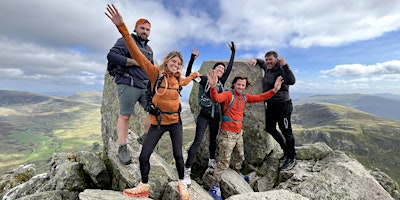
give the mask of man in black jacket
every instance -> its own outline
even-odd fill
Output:
[[[274,51],[270,51],[265,54],[265,61],[260,59],[252,59],[248,62],[250,66],[254,66],[257,64],[264,70],[263,85],[263,92],[273,89],[275,81],[278,76],[282,76],[284,80],[280,90],[271,98],[265,102],[266,109],[265,116],[266,131],[270,133],[279,144],[285,154],[278,160],[285,163],[281,166],[281,170],[291,170],[296,164],[295,140],[293,134],[291,124],[291,116],[293,108],[292,101],[289,94],[289,86],[295,84],[295,77],[293,73],[290,69],[284,58],[278,58],[278,53]],[[278,124],[281,134],[276,128],[276,124]]]
[[[120,145],[118,152],[118,157],[121,163],[126,165],[131,163],[131,156],[126,144],[130,116],[135,114],[134,109],[136,102],[139,102],[142,107],[146,110],[147,108],[147,93],[150,84],[147,76],[143,70],[131,56],[125,43],[123,38],[119,38],[115,44],[110,50],[107,56],[109,62],[118,66],[117,72],[115,78],[116,87],[118,91],[119,109],[119,114],[117,126],[118,141]],[[151,48],[148,44],[151,26],[150,22],[146,19],[141,18],[136,22],[134,31],[136,34],[131,34],[132,37],[141,51],[147,58],[150,62],[154,63],[153,56],[153,52]],[[146,133],[150,127],[149,118],[148,116],[145,123],[144,132]]]

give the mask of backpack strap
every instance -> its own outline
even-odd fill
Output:
[[[163,88],[173,90],[177,90],[180,96],[181,96],[181,93],[182,87],[180,83],[180,77],[176,77],[179,87],[177,88],[169,88],[167,83],[166,86],[168,87],[161,86],[161,83],[164,78],[164,75],[160,75],[162,76],[159,76],[153,89],[151,99],[152,99],[158,89],[159,88]],[[179,106],[178,111],[174,112],[165,112],[159,109],[158,107],[154,106],[151,100],[150,100],[149,104],[153,105],[154,109],[159,110],[154,114],[157,120],[158,126],[159,129],[161,124],[162,118],[162,114],[169,114],[167,115],[178,113],[179,118],[179,122],[182,123],[181,116],[180,114],[182,109],[180,103]]]
[[[226,109],[224,110],[223,114],[222,118],[221,116],[222,121],[231,121],[230,117],[224,114],[227,113],[228,113],[234,102],[236,98],[234,94],[234,90],[232,88],[230,91],[232,95],[232,98]],[[246,101],[246,96],[243,92],[242,95],[242,96],[245,103],[246,103],[247,99]],[[244,122],[244,116],[243,114],[243,118],[242,122]]]

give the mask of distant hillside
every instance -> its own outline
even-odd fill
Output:
[[[293,102],[297,105],[308,103],[329,103],[341,105],[351,107],[374,115],[386,118],[400,121],[400,100],[391,99],[378,96],[367,95],[359,94],[348,94],[344,95],[319,95],[301,98],[300,98]]]
[[[310,104],[296,105],[293,112],[292,119],[295,136],[297,145],[308,143],[320,142],[324,142],[334,149],[343,151],[355,158],[365,165],[372,168],[376,167],[388,174],[398,182],[400,181],[400,175],[398,171],[400,164],[400,158],[397,153],[400,152],[400,122],[379,117],[351,108],[335,104],[321,103],[312,103]]]
[[[88,91],[84,92],[79,92],[65,98],[71,100],[87,102],[88,103],[92,103],[101,104],[102,98],[102,93],[97,91]]]
[[[0,106],[10,105],[27,104],[34,104],[46,101],[53,98],[53,97],[48,96],[29,92],[22,91],[6,90],[0,90]]]
[[[101,117],[100,110],[99,95],[94,93],[92,98],[89,93],[83,93],[67,98],[55,97],[20,91],[8,91],[0,90],[0,171],[5,170],[10,167],[26,163],[35,163],[39,168],[44,167],[54,152],[69,152],[79,150],[94,150],[102,144],[101,133]],[[97,143],[96,147],[93,146]]]

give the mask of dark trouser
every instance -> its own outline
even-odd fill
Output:
[[[268,103],[267,108],[265,113],[266,127],[266,131],[270,133],[274,139],[278,142],[288,159],[292,159],[296,157],[295,148],[295,141],[292,130],[291,123],[291,117],[293,106],[291,100],[290,101],[275,103]],[[281,133],[275,128],[277,123],[281,132]]]
[[[151,155],[153,152],[155,147],[162,136],[165,132],[169,131],[173,149],[173,154],[179,179],[184,179],[184,164],[182,152],[183,134],[182,123],[175,123],[177,124],[165,125],[161,125],[158,130],[158,125],[151,125],[151,126],[145,138],[139,158],[140,165],[140,169],[143,183],[148,183],[148,177],[150,169],[150,164],[149,160]]]
[[[186,168],[190,168],[197,153],[199,147],[203,139],[206,128],[209,127],[209,135],[210,143],[209,145],[210,159],[215,159],[216,149],[216,138],[218,134],[219,128],[219,114],[215,114],[215,118],[212,118],[210,113],[207,113],[205,109],[202,108],[197,118],[196,125],[196,131],[194,140],[190,148],[189,147],[188,156],[185,165]]]

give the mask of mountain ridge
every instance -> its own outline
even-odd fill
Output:
[[[393,99],[379,96],[360,94],[344,94],[342,95],[315,95],[306,97],[302,97],[297,99],[293,101],[295,105],[298,105],[308,103],[329,103],[341,105],[351,107],[374,115],[386,118],[395,120],[400,121],[400,106],[397,106],[400,104],[400,100]]]

